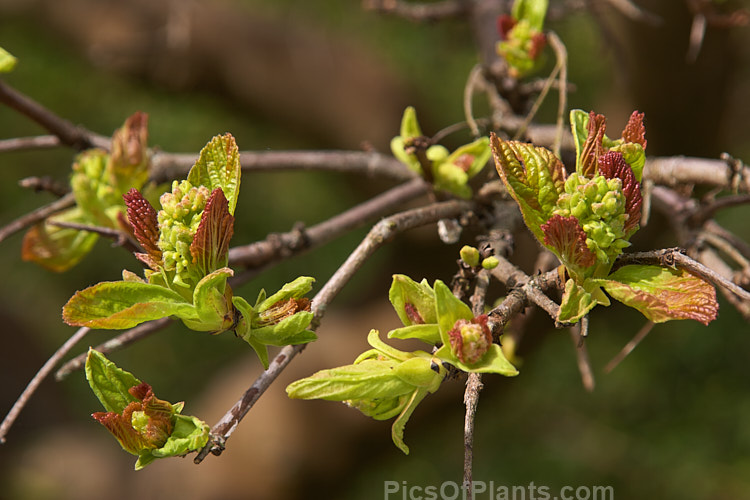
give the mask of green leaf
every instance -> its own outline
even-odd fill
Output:
[[[161,286],[145,283],[117,281],[119,282],[103,282],[77,292],[66,304],[63,309],[63,319],[67,324],[77,326],[86,326],[94,328],[126,329],[147,321],[174,315],[183,319],[194,320],[198,318],[194,306],[177,293]]]
[[[251,337],[265,345],[283,346],[307,343],[316,340],[317,336],[313,331],[306,330],[313,318],[313,313],[308,311],[301,311],[281,320],[278,324],[251,329]]]
[[[468,365],[461,362],[451,350],[449,344],[443,346],[434,353],[435,357],[447,362],[459,369],[468,373],[494,373],[506,376],[516,376],[519,372],[507,359],[502,351],[502,347],[496,344],[492,344],[481,360],[474,364]]]
[[[453,164],[459,167],[468,174],[468,178],[472,178],[482,171],[491,157],[491,151],[489,145],[489,137],[482,137],[470,143],[462,146],[457,149],[447,157],[446,162]]]
[[[458,299],[442,281],[436,279],[434,287],[437,313],[441,339],[444,345],[450,345],[450,340],[448,332],[453,328],[456,322],[460,319],[470,320],[474,317],[469,306]]]
[[[234,274],[232,269],[224,267],[207,275],[198,282],[193,293],[193,304],[199,320],[190,324],[189,328],[198,331],[210,331],[219,332],[224,331],[230,327],[234,321],[232,308],[225,293],[227,289],[226,280]],[[229,295],[231,299],[231,289]]]
[[[571,129],[574,141],[576,153],[576,172],[581,173],[581,157],[584,143],[585,143],[588,136],[588,132],[589,114],[580,109],[574,109],[570,111],[570,117]]]
[[[422,136],[422,132],[417,120],[415,108],[410,106],[405,109],[400,126],[400,135],[402,139],[407,140]]]
[[[253,315],[253,309],[245,299],[239,296],[232,296],[232,304],[240,311],[242,318],[237,326],[235,331],[237,335],[248,343],[255,351],[263,365],[264,369],[268,369],[269,363],[268,349],[265,345],[253,338],[252,333],[251,326]],[[266,295],[262,292],[262,296]]]
[[[201,450],[208,443],[210,428],[206,423],[194,416],[174,415],[175,423],[174,428],[166,443],[161,448],[150,451],[154,458],[161,458],[184,455],[189,452]]]
[[[646,159],[645,152],[641,144],[635,143],[625,143],[614,146],[609,150],[619,152],[623,155],[624,159],[630,166],[634,174],[637,181],[641,182]]]
[[[405,426],[414,410],[421,401],[427,395],[428,391],[426,388],[420,388],[415,390],[406,405],[404,409],[394,422],[391,430],[392,436],[392,440],[397,447],[405,454],[409,455],[409,449],[403,440],[404,434]]]
[[[584,287],[576,283],[573,279],[569,279],[566,283],[559,310],[557,320],[562,323],[576,323],[598,304],[592,294],[585,290]]]
[[[422,324],[437,323],[437,315],[435,303],[435,294],[425,279],[419,284],[407,276],[400,274],[395,274],[389,292],[389,299],[400,319],[405,326],[417,324]]]
[[[430,392],[434,392],[439,388],[440,384],[445,377],[447,373],[444,367],[440,364],[433,365],[433,361],[431,356],[424,353],[425,355],[416,356],[400,363],[393,369],[394,373],[402,380],[416,387],[422,387],[427,388]],[[438,368],[433,369],[434,365]]]
[[[12,55],[0,46],[0,73],[7,73],[12,71],[15,67],[17,63],[17,59]]]
[[[226,265],[228,256],[229,244],[234,232],[234,218],[228,211],[228,201],[221,189],[215,188],[206,204],[199,223],[190,246],[190,253],[192,257],[192,263],[196,265],[200,273],[204,275]]]
[[[417,339],[430,344],[434,345],[442,342],[438,325],[434,323],[432,324],[417,324],[396,329],[389,331],[387,335],[388,338],[403,339]]]
[[[535,31],[540,31],[542,30],[548,6],[548,0],[516,0],[513,5],[512,10],[512,15],[517,21],[526,20]]]
[[[549,219],[560,195],[564,192],[566,173],[562,162],[549,150],[529,144],[513,141],[504,141],[491,133],[491,145],[497,169],[508,191],[518,204],[526,224],[540,242],[544,241],[544,236],[540,226]]]
[[[92,390],[107,411],[121,414],[128,403],[140,401],[130,394],[127,390],[142,383],[130,373],[121,369],[99,352],[90,348],[85,362],[85,376]]]
[[[211,192],[217,188],[222,189],[227,200],[229,213],[234,216],[240,184],[241,167],[238,147],[233,136],[228,133],[222,136],[216,136],[202,149],[198,160],[189,172],[187,179],[193,186],[206,186]]]
[[[658,323],[674,319],[692,319],[707,324],[716,318],[718,311],[715,287],[686,271],[655,266],[627,265],[609,275],[607,279],[597,280],[612,297],[621,302],[640,311],[649,320]]]
[[[315,281],[313,277],[300,276],[293,281],[282,286],[282,288],[271,296],[260,301],[261,297],[259,296],[259,302],[256,303],[255,310],[258,314],[262,313],[275,304],[280,301],[285,301],[291,298],[299,298],[310,292],[312,285]]]
[[[473,193],[471,189],[467,184],[469,178],[467,174],[460,168],[453,164],[446,161],[439,163],[433,167],[434,185],[436,189],[449,192],[463,199],[470,199]]]
[[[394,369],[400,362],[395,360],[382,360],[368,359],[359,363],[320,371],[307,378],[296,381],[289,385],[286,390],[289,397],[295,399],[320,399],[336,401],[395,397],[400,395],[409,393],[415,389],[414,385],[404,381],[394,373]]]

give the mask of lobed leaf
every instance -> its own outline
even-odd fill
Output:
[[[598,159],[605,151],[603,143],[606,127],[605,116],[591,111],[588,118],[587,125],[587,135],[585,140],[581,146],[580,151],[577,148],[576,172],[585,177],[592,178],[597,173]]]
[[[566,283],[559,310],[558,311],[557,321],[563,323],[576,323],[598,304],[592,294],[585,290],[584,287],[576,283],[573,279],[569,279]]]
[[[715,319],[718,313],[718,304],[714,287],[708,283],[686,271],[656,266],[628,265],[620,268],[605,279],[597,280],[612,297],[621,302],[640,311],[645,317],[656,323],[663,322],[674,319],[692,319],[707,324]]]
[[[525,143],[513,141],[505,141],[491,133],[491,145],[497,169],[508,191],[518,204],[526,224],[539,240],[543,241],[544,235],[540,227],[551,215],[559,196],[563,193],[566,174],[563,164],[551,151]]]
[[[204,185],[212,192],[218,188],[222,190],[228,203],[228,211],[232,216],[234,213],[240,186],[241,167],[238,148],[234,138],[231,134],[227,133],[222,136],[216,136],[201,150],[199,158],[188,174],[187,180],[194,186]]]
[[[63,319],[67,324],[77,326],[86,326],[94,328],[123,329],[129,328],[144,322],[174,315],[184,319],[197,319],[197,314],[193,305],[176,292],[158,285],[144,283],[120,281],[116,282],[102,282],[78,292],[63,306]]]

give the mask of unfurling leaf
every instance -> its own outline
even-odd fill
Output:
[[[157,213],[153,207],[142,195],[137,189],[133,188],[123,196],[126,206],[128,221],[133,230],[134,236],[146,252],[149,259],[155,266],[162,260],[162,252],[158,245],[159,235],[159,231]],[[153,269],[156,270],[154,266],[149,266]]]
[[[56,226],[46,222],[42,222],[31,227],[24,235],[21,254],[23,260],[33,262],[49,270],[57,272],[63,272],[74,266],[89,253],[98,240],[98,234],[90,232]],[[87,223],[88,221],[79,208],[75,207],[51,218],[50,221],[81,223]]]
[[[14,69],[17,63],[17,59],[12,55],[0,46],[0,73],[8,73]]]
[[[174,315],[184,319],[198,319],[195,307],[178,293],[158,285],[145,283],[118,281],[120,282],[103,282],[77,292],[63,307],[63,319],[67,324],[75,326],[86,326],[94,328],[126,329],[147,321]]]
[[[560,259],[569,271],[578,274],[585,268],[592,266],[596,263],[596,256],[588,247],[586,243],[587,236],[576,217],[572,216],[565,217],[558,215],[554,215],[541,227],[544,237],[544,242]]]
[[[195,417],[179,415],[185,403],[172,404],[156,397],[150,385],[138,380],[130,373],[119,368],[97,351],[90,349],[87,358],[85,367],[86,377],[94,393],[107,411],[93,413],[92,417],[107,428],[116,438],[125,451],[138,456],[135,469],[139,470],[158,458],[184,455],[191,451],[196,451],[204,447],[209,439],[209,426]]]
[[[634,232],[638,229],[641,217],[642,197],[640,186],[632,169],[619,152],[611,151],[600,157],[598,161],[598,166],[599,174],[608,179],[619,178],[622,182],[622,191],[625,197],[625,213],[629,216],[624,225],[624,231],[627,239]]]
[[[657,323],[675,319],[693,319],[707,324],[716,318],[718,311],[718,304],[714,287],[708,283],[684,270],[678,270],[655,266],[628,265],[622,267],[604,279],[596,281],[615,299],[639,311],[650,320]]]
[[[637,111],[633,111],[625,128],[623,131],[622,136],[625,142],[634,143],[639,144],[644,151],[647,145],[647,141],[645,138],[645,128],[644,121],[645,113],[641,113]]]
[[[525,143],[513,141],[505,141],[491,133],[491,145],[497,169],[508,191],[518,204],[526,224],[541,242],[545,238],[540,226],[549,219],[559,197],[564,191],[566,173],[563,164],[551,151]]]
[[[389,293],[389,299],[400,319],[402,323],[406,326],[437,323],[437,315],[435,305],[435,295],[433,290],[424,279],[420,284],[405,275],[397,274],[393,276],[393,281]]]
[[[576,172],[585,177],[590,178],[594,176],[597,172],[598,162],[599,157],[604,154],[605,150],[603,144],[606,129],[605,116],[591,111],[588,118],[587,129],[588,132],[586,138],[577,154]]]
[[[233,234],[234,218],[230,213],[228,207],[228,201],[221,188],[215,188],[206,204],[199,224],[190,247],[193,263],[197,265],[201,274],[208,274],[226,265],[230,241]]]
[[[234,138],[230,133],[220,136],[216,136],[202,149],[198,160],[188,174],[187,181],[194,186],[206,186],[211,193],[218,188],[222,190],[228,203],[228,211],[233,216],[239,191],[241,170],[239,151]]]

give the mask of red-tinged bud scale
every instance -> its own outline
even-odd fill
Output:
[[[480,315],[471,320],[461,319],[457,320],[453,328],[449,332],[451,350],[458,358],[463,363],[470,365],[477,363],[482,359],[492,345],[492,334],[487,324],[488,320],[487,315]]]
[[[309,299],[303,297],[298,299],[291,298],[277,302],[269,308],[259,314],[257,326],[261,327],[266,326],[274,325],[279,323],[283,320],[299,312],[311,310],[311,304]]]

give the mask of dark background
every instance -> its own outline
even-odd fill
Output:
[[[20,59],[6,81],[71,121],[107,136],[137,109],[150,114],[150,143],[167,151],[196,153],[214,134],[233,132],[241,149],[387,149],[405,105],[414,105],[426,134],[463,119],[462,96],[465,80],[477,57],[471,33],[458,21],[421,25],[362,11],[358,2],[341,0],[198,2],[87,0],[0,1],[0,44]],[[458,246],[440,246],[433,230],[419,230],[380,250],[333,304],[319,332],[320,341],[310,346],[271,387],[234,434],[225,453],[194,466],[191,458],[159,461],[137,473],[131,469],[136,458],[126,454],[88,415],[100,408],[80,372],[61,383],[46,381],[21,416],[0,451],[0,497],[17,499],[157,497],[210,498],[382,498],[384,480],[423,486],[460,481],[462,468],[463,380],[449,382],[422,403],[407,425],[405,438],[412,454],[404,456],[390,442],[390,422],[375,422],[337,403],[289,401],[282,390],[289,382],[323,368],[349,363],[363,349],[370,327],[386,331],[398,322],[386,299],[393,272],[420,278],[450,280]],[[547,485],[554,495],[563,486],[613,485],[616,498],[713,499],[750,498],[750,340],[747,325],[725,301],[718,320],[707,328],[691,321],[659,325],[619,367],[606,376],[601,369],[645,322],[637,312],[617,305],[593,312],[588,344],[598,386],[591,395],[582,389],[569,334],[536,317],[522,345],[519,378],[485,377],[476,424],[475,479],[502,485]],[[581,12],[549,23],[568,46],[570,79],[576,86],[569,105],[606,114],[612,129],[618,131],[633,108],[646,112],[649,155],[689,155],[716,158],[723,150],[746,160],[750,155],[747,125],[750,114],[749,29],[709,30],[696,62],[685,63],[691,17],[681,1],[639,1],[665,20],[659,27],[637,24],[603,8],[599,13],[606,29]],[[118,279],[123,268],[139,269],[128,253],[103,241],[74,271],[55,275],[20,260],[21,234],[2,243],[0,412],[5,413],[41,364],[74,331],[60,322],[60,308],[73,292],[101,280]],[[186,400],[186,411],[214,424],[261,371],[253,352],[229,333],[211,338],[176,325],[110,357],[152,385],[161,399]],[[312,225],[391,186],[354,176],[311,173],[243,175],[234,244],[244,244],[290,228],[297,220]],[[50,175],[65,181],[74,154],[63,149],[0,155],[0,225],[52,199],[22,190],[16,181],[28,175]],[[318,289],[366,233],[366,228],[277,267],[235,292],[252,300],[260,288],[272,289],[302,273],[318,277]],[[0,138],[44,133],[34,123],[0,106]],[[675,245],[661,215],[634,242],[637,249]],[[748,240],[747,206],[723,212],[719,220]],[[96,330],[75,353],[112,336]],[[538,119],[552,123],[557,103],[551,98]]]

